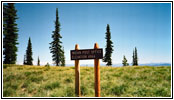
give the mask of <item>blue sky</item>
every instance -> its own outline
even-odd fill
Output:
[[[114,51],[112,55],[112,60],[114,64],[122,63],[123,55],[125,55],[130,64],[132,61],[133,48],[137,47],[138,53],[139,63],[157,63],[164,62],[171,63],[171,4],[169,3],[16,3],[17,14],[19,18],[17,21],[19,32],[18,31],[19,37],[18,42],[19,42],[17,55],[17,64],[22,64],[28,41],[28,38],[31,37],[32,46],[34,63],[35,65],[39,56],[42,65],[44,65],[48,62],[52,65],[52,55],[49,49],[49,44],[52,40],[51,35],[54,28],[54,23],[56,16],[56,7],[59,11],[59,20],[61,25],[61,29],[60,33],[63,37],[62,40],[65,51],[66,64],[73,64],[75,62],[70,60],[70,50],[73,50],[75,48],[75,44],[79,44],[80,49],[91,49],[94,47],[94,43],[98,43],[100,48],[105,49],[106,43],[105,37],[106,27],[108,23],[110,25],[111,37],[114,47]],[[83,60],[79,62],[82,64],[93,64],[93,60]],[[104,64],[102,60],[100,64]]]

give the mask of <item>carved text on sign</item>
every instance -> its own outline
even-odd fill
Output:
[[[71,60],[78,60],[93,59],[102,59],[103,57],[103,49],[99,48],[100,49],[87,49],[75,50],[71,50]]]

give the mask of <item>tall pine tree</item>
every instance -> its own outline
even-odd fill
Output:
[[[40,60],[38,56],[38,60],[37,65],[40,66]]]
[[[138,57],[137,52],[137,48],[135,46],[135,59],[134,57],[135,61],[135,66],[138,66]]]
[[[5,5],[2,6],[4,6],[3,9],[3,48],[4,64],[15,64],[17,59],[17,53],[16,53],[18,49],[16,45],[18,44],[17,39],[18,41],[18,30],[16,22],[16,19],[18,19],[17,16],[17,10],[15,8],[14,3],[9,3]]]
[[[133,54],[132,59],[133,57],[132,64],[134,67],[135,63],[135,53],[133,49]]]
[[[103,59],[103,61],[107,63],[107,64],[105,65],[110,66],[112,65],[112,61],[111,57],[113,50],[113,44],[112,46],[113,42],[111,40],[111,35],[110,28],[109,24],[107,24],[106,33],[106,38],[105,36],[106,42],[105,55]]]
[[[60,39],[63,37],[60,35],[60,24],[58,14],[58,7],[56,10],[56,15],[55,28],[55,32],[54,30],[52,36],[53,40],[50,44],[51,46],[50,47],[50,51],[52,54],[52,59],[56,65],[56,66],[65,65],[63,64],[62,63],[62,62],[64,58],[63,55],[64,57],[64,51],[62,49],[61,43],[62,45],[62,43]]]
[[[134,51],[133,49],[133,64],[131,65],[135,66],[138,66],[138,57],[137,53],[137,49],[136,46]]]
[[[29,36],[28,44],[26,52],[26,65],[33,65],[32,60],[33,62],[32,53],[32,46],[30,37]]]

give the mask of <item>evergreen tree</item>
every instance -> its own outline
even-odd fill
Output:
[[[103,59],[103,61],[107,63],[106,65],[109,66],[113,65],[112,64],[111,53],[112,55],[113,49],[113,44],[112,46],[113,42],[111,40],[111,34],[109,24],[107,24],[106,32],[107,30],[106,34],[106,38],[105,36],[106,42],[105,55]]]
[[[3,5],[3,34],[5,34],[7,29],[7,17],[8,19],[7,12],[8,14],[7,9],[7,5]]]
[[[37,65],[40,66],[40,60],[38,56],[38,60]]]
[[[33,62],[32,53],[32,46],[31,41],[29,36],[28,44],[26,52],[26,65],[33,65],[32,60]]]
[[[58,14],[58,7],[56,10],[56,15],[55,28],[55,32],[54,30],[52,36],[53,40],[50,44],[51,46],[50,47],[50,51],[52,54],[52,59],[56,65],[56,66],[60,66],[64,58],[64,56],[63,58],[64,53],[62,49],[62,45],[61,47],[62,42],[59,40],[63,37],[60,35],[60,26]]]
[[[18,30],[16,22],[16,19],[18,19],[17,16],[17,10],[15,8],[14,3],[9,3],[3,6],[3,48],[4,64],[14,64],[16,63],[17,55],[16,53],[18,49],[16,45],[19,43],[17,42],[18,36]]]
[[[135,66],[138,66],[138,61],[137,52],[137,48],[135,46]]]
[[[127,60],[125,56],[123,56],[123,58],[122,62],[123,66],[128,66],[129,64],[128,65]]]
[[[133,49],[133,64],[131,65],[135,66],[138,66],[138,62],[137,51],[136,46],[134,51]]]
[[[133,49],[133,57],[132,55],[133,59],[132,62],[132,66],[136,65],[135,64],[135,54]]]

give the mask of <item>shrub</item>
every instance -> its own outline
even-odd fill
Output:
[[[50,66],[48,62],[45,66],[46,68],[45,67],[44,71],[48,71],[50,68]]]
[[[44,66],[46,67],[50,67],[49,63],[48,63]]]

